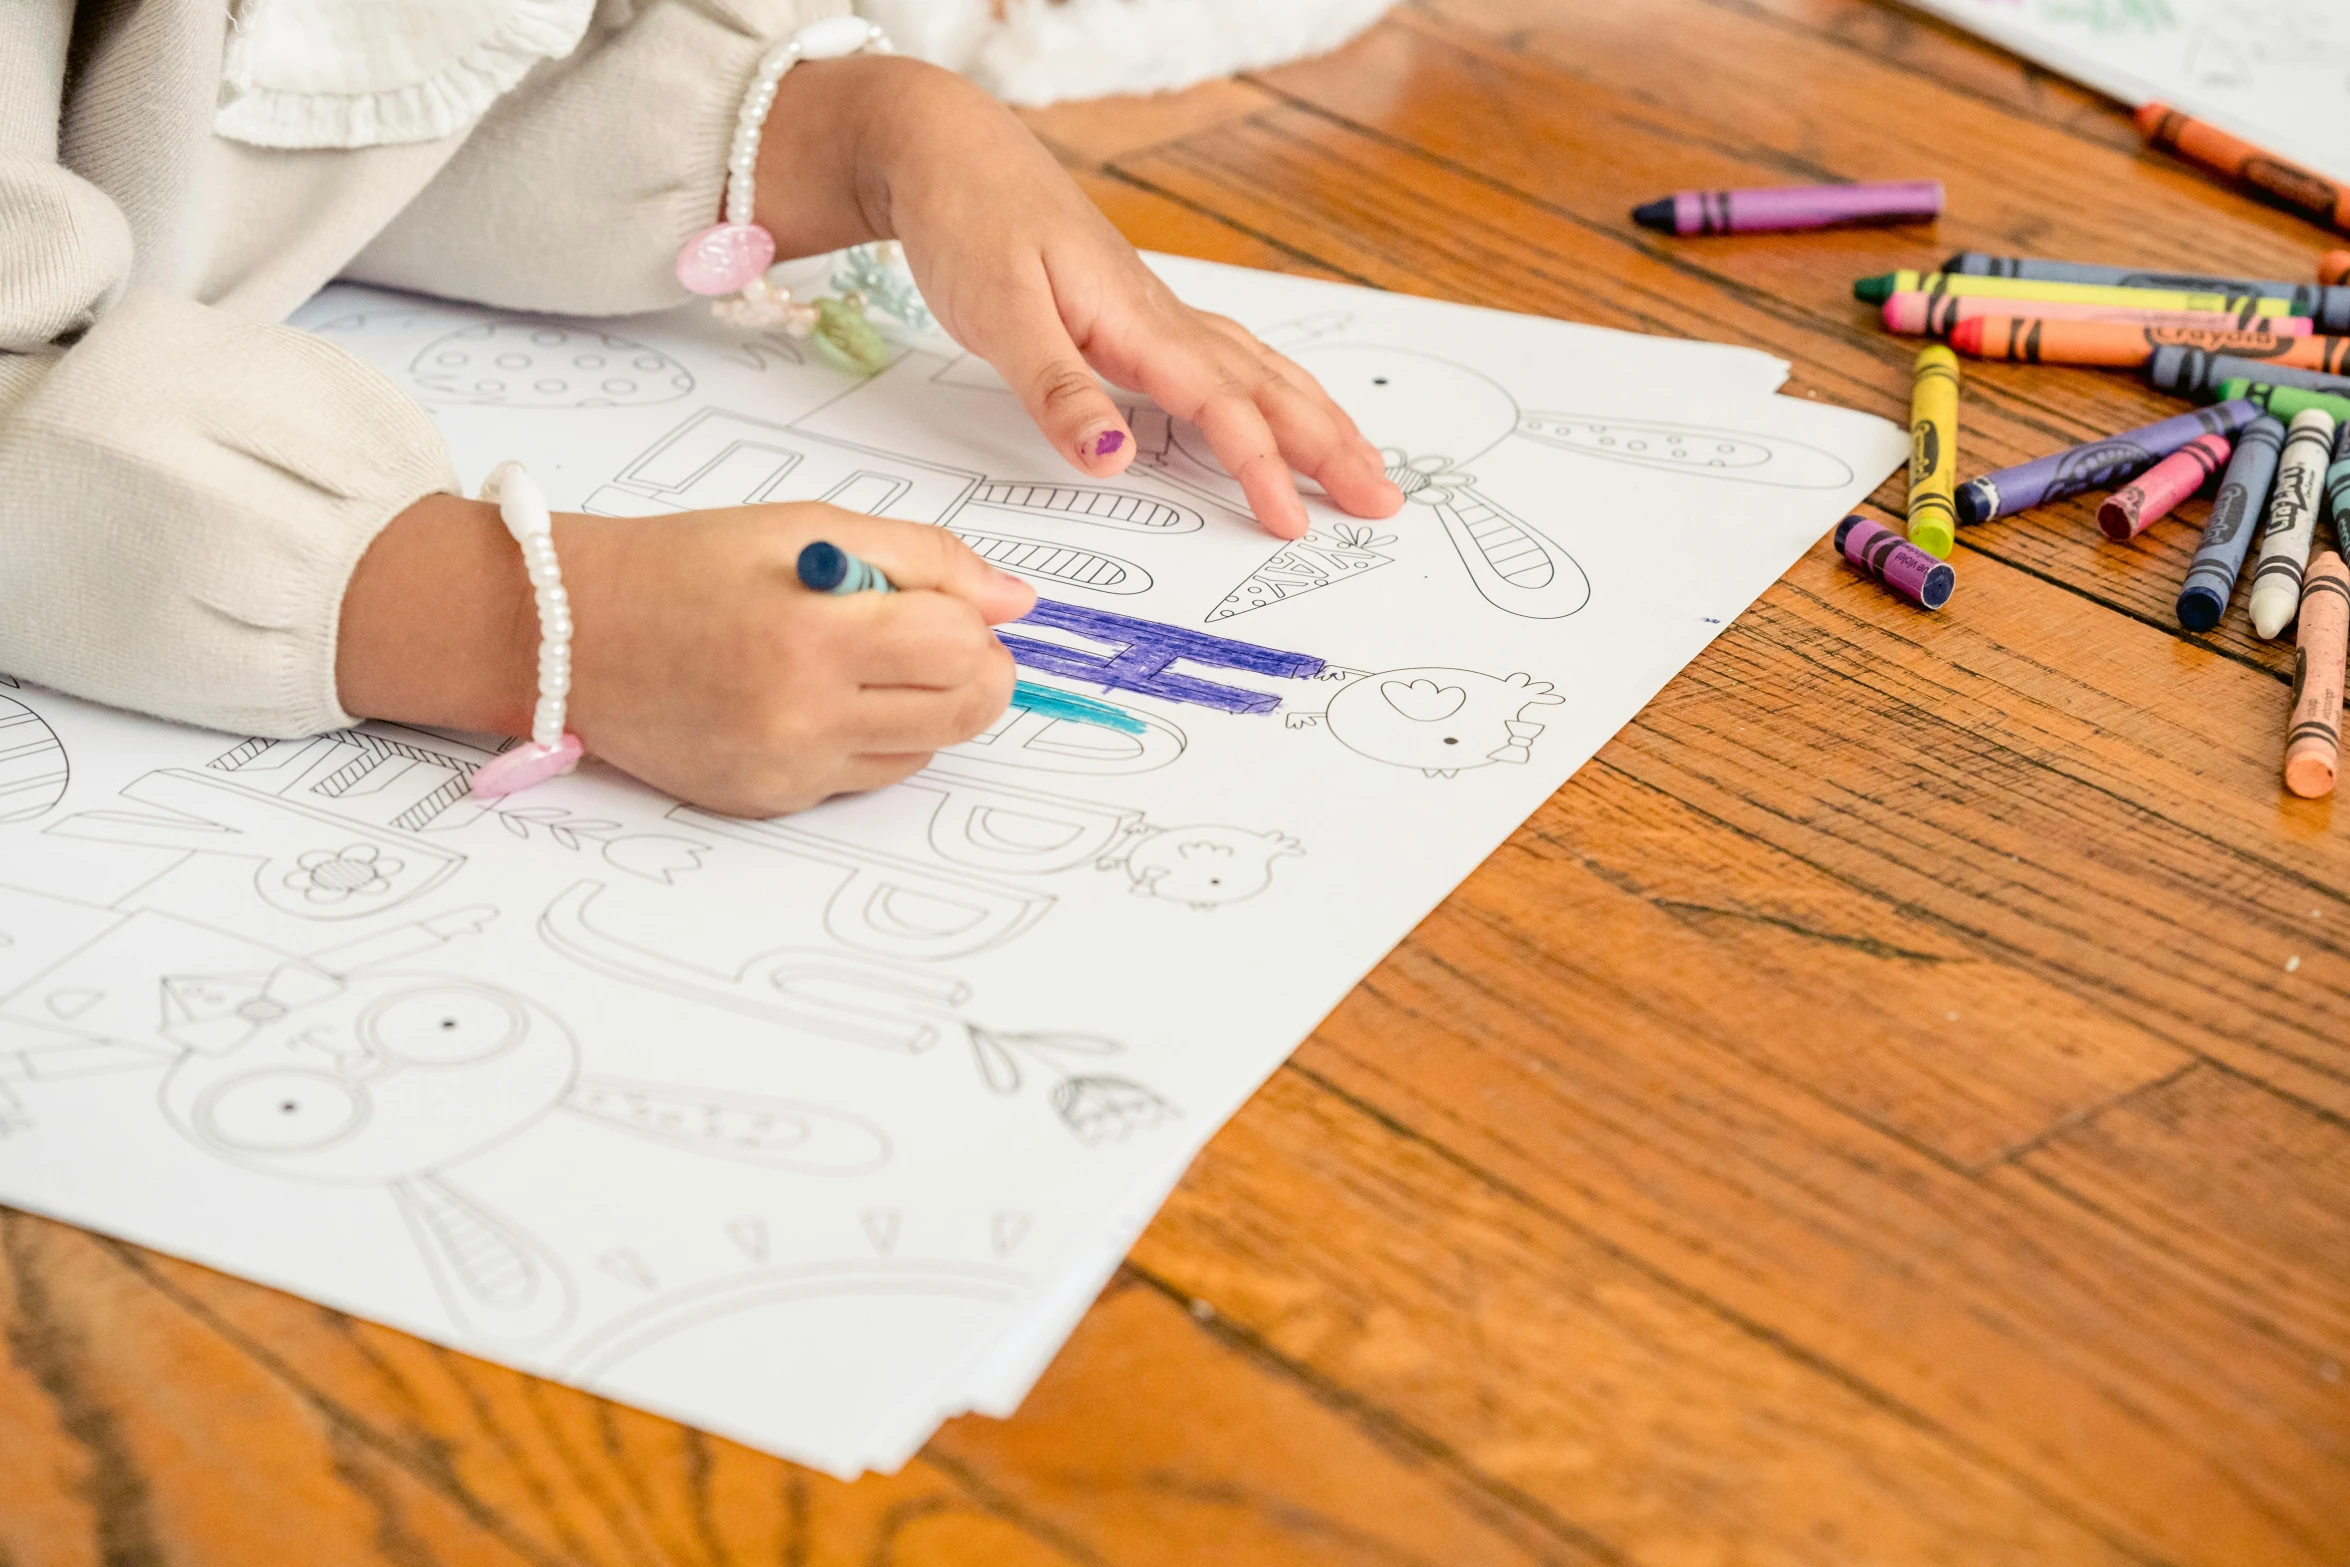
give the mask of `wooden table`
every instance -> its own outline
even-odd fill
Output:
[[[2350,851],[2329,802],[2283,798],[2276,777],[2290,652],[2252,640],[2241,616],[2195,640],[2168,613],[2203,511],[2114,547],[2076,502],[1967,536],[1953,608],[1925,619],[1815,548],[1375,972],[1214,1142],[1016,1420],[955,1422],[902,1474],[845,1486],[659,1420],[70,1228],[0,1212],[0,1564],[645,1564],[1480,1563],[2332,1563],[2350,1561]],[[1903,419],[1913,344],[1880,333],[1849,280],[1972,247],[2307,278],[2322,235],[2141,150],[2115,108],[1934,25],[1866,0],[1419,0],[1337,56],[1172,98],[1052,110],[1033,122],[1139,244],[1629,328],[1756,344],[1795,362],[1792,391]],[[1632,204],[1677,187],[1934,174],[1950,186],[1940,228],[1668,242],[1628,223]],[[2117,374],[1970,365],[1963,465],[1997,466],[2175,408]]]

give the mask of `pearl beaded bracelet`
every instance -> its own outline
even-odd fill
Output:
[[[761,135],[782,77],[798,63],[847,57],[861,52],[890,53],[893,48],[881,27],[852,16],[837,16],[810,24],[765,53],[741,104],[729,152],[722,222],[691,237],[677,254],[676,276],[689,291],[706,296],[724,296],[713,307],[725,320],[745,326],[812,324],[817,308],[794,302],[789,290],[770,283],[765,274],[777,256],[773,233],[754,221],[756,167]]]
[[[569,603],[552,539],[550,510],[540,487],[519,464],[507,461],[492,472],[482,486],[482,499],[498,504],[502,521],[522,550],[534,594],[541,638],[538,659],[538,694],[529,741],[495,757],[475,774],[471,793],[482,798],[498,798],[574,770],[584,753],[580,739],[565,729],[571,676],[570,646],[573,632]]]

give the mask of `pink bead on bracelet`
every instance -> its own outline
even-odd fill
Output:
[[[519,464],[507,461],[492,472],[482,487],[482,499],[498,504],[502,521],[522,550],[533,589],[541,636],[538,663],[538,694],[529,741],[497,756],[476,773],[470,790],[476,797],[499,798],[572,771],[583,757],[582,741],[565,729],[571,676],[572,617],[552,539],[550,510],[540,487]]]
[[[763,127],[783,75],[800,62],[841,58],[863,52],[890,53],[891,44],[881,27],[852,16],[838,16],[812,23],[767,51],[741,104],[730,148],[722,222],[692,236],[677,254],[676,275],[685,288],[697,294],[721,298],[713,307],[723,318],[745,326],[785,324],[796,310],[812,313],[809,306],[795,306],[789,292],[769,283],[764,274],[777,255],[773,234],[754,220],[756,165]]]

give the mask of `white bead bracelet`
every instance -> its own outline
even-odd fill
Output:
[[[567,701],[571,680],[572,617],[552,538],[550,510],[542,491],[526,470],[512,461],[496,467],[482,485],[482,498],[498,505],[503,523],[522,549],[534,596],[540,629],[537,694],[530,740],[485,764],[473,778],[472,794],[486,798],[502,797],[574,770],[584,753],[580,739],[566,730]]]
[[[836,16],[807,25],[763,55],[740,106],[728,158],[723,221],[691,237],[677,254],[676,276],[687,289],[702,296],[737,296],[713,306],[728,320],[747,326],[794,324],[795,315],[814,316],[814,306],[795,305],[789,290],[770,283],[764,273],[775,260],[776,244],[772,233],[754,220],[756,165],[764,124],[783,76],[798,63],[847,57],[854,54],[893,52],[882,28],[853,16]]]

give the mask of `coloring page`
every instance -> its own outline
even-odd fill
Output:
[[[2350,142],[2339,127],[2350,113],[2350,10],[2330,0],[1912,0],[1912,3],[2134,106],[2158,100],[2221,126],[2276,154],[2336,180],[2350,181]]]
[[[1889,422],[1773,394],[1786,367],[1756,351],[1663,340],[1155,257],[1185,297],[1243,320],[1324,380],[1383,451],[1408,499],[1395,518],[1355,520],[1315,498],[1311,533],[1287,544],[1259,531],[1198,432],[1121,391],[1140,449],[1129,473],[1095,484],[1067,469],[991,370],[932,337],[862,381],[816,362],[788,336],[726,328],[702,308],[600,323],[539,319],[338,285],[296,322],[372,364],[434,411],[469,487],[502,459],[527,463],[559,508],[650,520],[701,507],[808,500],[945,527],[1041,592],[1036,614],[1002,630],[1027,680],[1111,705],[1106,723],[1021,705],[902,785],[774,821],[736,820],[677,803],[602,765],[495,802],[469,792],[502,739],[378,723],[300,740],[199,732],[0,681],[0,1200],[193,1259],[845,1475],[901,1464],[948,1415],[1014,1408],[1199,1147],[1369,968],[1907,452]]]

